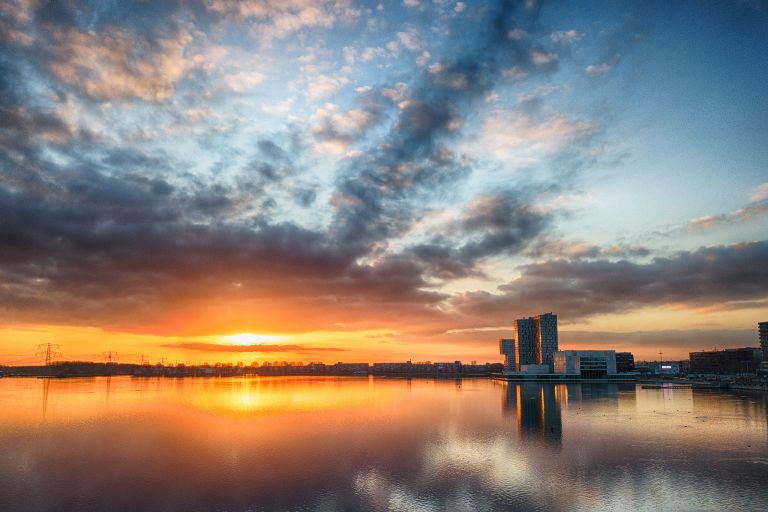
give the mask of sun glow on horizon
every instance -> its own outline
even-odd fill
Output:
[[[278,341],[284,338],[283,336],[248,333],[238,333],[231,335],[223,336],[222,338],[229,343],[233,345],[251,345],[261,343]]]

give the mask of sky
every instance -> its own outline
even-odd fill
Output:
[[[630,350],[637,359],[684,358],[693,350],[757,345],[757,322],[768,318],[768,3],[760,1],[465,2],[414,0],[362,3],[350,0],[0,1],[0,364],[31,363],[39,343],[58,343],[63,360],[101,360],[105,351],[117,352],[120,362],[136,362],[142,354],[152,362],[379,361],[500,361],[497,339],[514,336],[513,320],[550,311],[559,315],[560,347]]]

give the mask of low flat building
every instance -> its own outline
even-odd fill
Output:
[[[650,373],[653,375],[668,376],[672,376],[679,375],[682,370],[682,366],[680,362],[676,361],[665,361],[661,362],[655,362],[649,365]]]
[[[599,378],[617,374],[616,357],[616,352],[613,350],[567,350],[554,353],[554,373],[559,374],[578,375],[583,378]]]
[[[545,364],[540,365],[536,364],[528,364],[526,365],[520,365],[520,373],[529,374],[546,374],[550,373],[550,369],[549,365]]]
[[[690,359],[690,374],[731,374],[752,373],[756,372],[762,358],[762,352],[760,348],[743,348],[693,352],[689,353]]]

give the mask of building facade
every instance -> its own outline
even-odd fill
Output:
[[[558,340],[557,317],[554,313],[545,313],[538,316],[515,320],[515,326],[518,356],[517,361],[518,367],[525,365],[546,365],[552,372],[553,366],[553,355],[558,349]]]
[[[768,321],[764,322],[758,322],[759,335],[759,339],[760,347],[762,351],[762,361],[768,361]]]
[[[689,354],[690,360],[690,373],[695,374],[727,374],[754,373],[757,369],[764,352],[756,348],[740,348],[738,349],[730,349],[710,351],[692,352]]]
[[[553,356],[558,350],[558,339],[557,316],[551,312],[535,316],[537,324],[537,343],[541,356],[539,364],[549,366],[551,372],[553,369]]]
[[[574,375],[579,375],[583,378],[600,378],[617,373],[616,356],[616,352],[612,350],[568,350],[556,352],[553,356],[554,368],[554,373]]]
[[[634,372],[635,368],[634,355],[630,352],[617,352],[616,357],[617,373],[623,373]]]
[[[499,349],[501,354],[504,355],[504,367],[506,371],[518,371],[519,369],[515,339],[501,338],[499,341]]]
[[[515,328],[518,347],[518,365],[541,364],[541,348],[539,344],[538,331],[538,323],[535,318],[530,317],[525,319],[519,319],[515,321]]]

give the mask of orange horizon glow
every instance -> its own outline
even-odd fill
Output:
[[[167,364],[242,363],[247,365],[280,362],[311,363],[424,361],[501,362],[502,358],[498,351],[497,338],[515,336],[511,326],[453,329],[441,333],[436,326],[421,322],[414,325],[410,330],[395,328],[396,324],[370,329],[360,328],[354,325],[339,325],[335,328],[291,332],[289,328],[278,331],[227,330],[223,335],[203,329],[204,335],[168,334],[162,331],[135,332],[84,325],[8,324],[0,326],[0,365],[14,366],[41,363],[43,359],[35,356],[39,344],[54,343],[60,345],[61,361],[102,361],[106,351],[115,352],[120,363],[136,363],[143,359],[153,364],[160,362]],[[687,359],[689,351],[716,348],[703,343],[673,348],[663,344],[639,346],[621,341],[623,336],[629,336],[652,319],[660,329],[696,329],[696,310],[654,308],[626,314],[597,317],[588,322],[567,324],[560,319],[560,349],[611,349],[634,352],[636,360],[658,360],[660,351],[668,360]],[[711,327],[724,329],[750,325],[756,316],[753,312],[740,310],[710,313]],[[577,341],[576,332],[612,332],[616,337],[605,341]],[[723,340],[719,348],[757,345],[756,331],[753,341]]]

